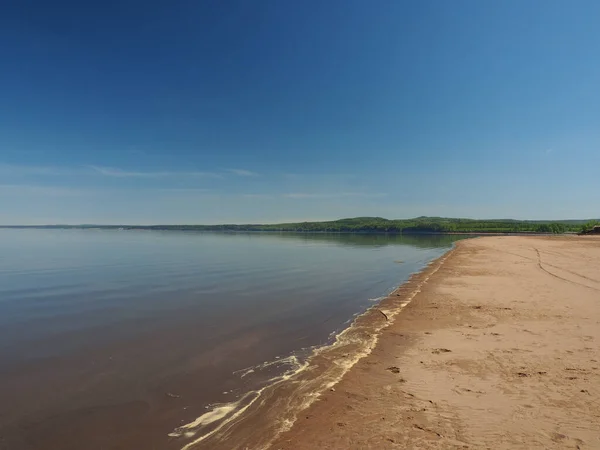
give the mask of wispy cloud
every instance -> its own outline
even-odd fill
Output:
[[[0,163],[0,175],[9,176],[72,176],[93,174],[116,178],[168,178],[172,177],[223,178],[224,175],[231,174],[241,177],[259,177],[258,173],[249,170],[241,169],[228,169],[220,171],[209,171],[169,170],[149,171],[134,169],[126,169],[92,164],[80,166],[72,167],[40,166],[18,165]]]
[[[89,165],[88,168],[101,175],[110,177],[125,178],[155,178],[178,177],[186,176],[187,177],[198,177],[219,178],[223,177],[219,174],[214,172],[192,171],[149,171],[127,170],[118,168],[90,165]]]
[[[77,169],[61,167],[45,166],[34,166],[22,165],[4,164],[0,163],[0,174],[8,176],[59,176],[72,175],[77,173]]]
[[[179,193],[186,194],[184,193],[197,194],[213,193],[216,192],[212,189],[194,188],[151,188],[149,189],[144,189],[144,191],[149,191],[161,193]]]
[[[156,188],[152,187],[138,188],[84,188],[28,184],[0,184],[0,195],[9,195],[13,196],[20,195],[51,196],[72,196],[89,195],[93,194],[98,195],[124,195],[139,194],[143,195],[147,194],[154,195],[215,195],[216,191],[212,189],[198,188],[184,188],[174,187]]]
[[[273,196],[268,194],[243,194],[242,197],[250,199],[264,199],[273,198]]]
[[[330,173],[300,173],[284,172],[280,174],[283,178],[293,180],[320,179],[324,179],[328,180],[337,179],[345,180],[349,179],[353,179],[357,177],[356,174],[350,173],[328,172]]]
[[[259,176],[259,174],[255,172],[247,170],[241,169],[227,169],[227,171],[236,175],[246,177],[255,177]]]
[[[164,189],[146,189],[138,190],[138,193],[143,196],[149,195],[153,198],[158,199],[168,199],[168,201],[179,202],[183,201],[184,202],[194,201],[202,199],[216,198],[220,198],[221,194],[217,191],[209,189],[181,188],[166,188]]]
[[[384,193],[371,193],[349,192],[343,192],[339,193],[291,193],[283,194],[283,197],[294,199],[324,199],[345,198],[349,198],[353,197],[358,198],[372,198],[383,197],[387,195]]]
[[[59,197],[68,196],[78,196],[84,193],[82,190],[78,189],[55,186],[29,185],[10,184],[0,185],[0,195],[9,195],[13,196],[22,195],[47,196]]]

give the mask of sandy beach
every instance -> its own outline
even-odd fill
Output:
[[[278,449],[511,448],[600,448],[600,239],[593,237],[486,237],[459,242],[447,258],[439,260],[380,305],[383,312],[404,296],[413,296],[412,301],[380,332],[378,341],[368,356],[361,359],[334,385],[302,412],[289,430],[280,434],[269,448]]]

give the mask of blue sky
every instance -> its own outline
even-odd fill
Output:
[[[111,1],[99,2],[23,0],[3,7],[0,23],[0,223],[203,223],[296,221],[371,215],[398,218],[426,215],[483,218],[587,218],[600,216],[600,3],[596,1],[379,1],[347,0],[309,1]]]

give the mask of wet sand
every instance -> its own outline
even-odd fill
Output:
[[[373,351],[355,364],[339,383],[324,392],[312,405],[301,412],[291,429],[280,434],[270,447],[274,449],[518,448],[600,448],[600,239],[593,237],[486,237],[460,242],[446,259],[436,262],[426,283],[422,283],[410,303],[381,334]],[[413,280],[397,294],[409,297],[417,281]]]

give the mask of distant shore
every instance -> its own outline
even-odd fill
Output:
[[[88,224],[68,225],[64,224],[20,226],[3,226],[7,228],[63,228],[137,230],[176,231],[257,232],[336,233],[377,233],[400,234],[499,234],[552,234],[577,233],[598,224],[598,220],[525,220],[503,219],[476,219],[429,217],[424,216],[410,219],[387,219],[379,217],[358,217],[327,221],[265,224],[214,224],[210,225],[190,224],[159,224],[151,225],[117,224],[106,225]]]
[[[504,232],[486,231],[417,231],[413,230],[399,231],[368,231],[364,230],[352,231],[348,231],[288,230],[284,229],[280,230],[272,229],[268,230],[254,229],[238,229],[186,226],[128,226],[108,225],[104,226],[84,225],[0,225],[0,229],[66,229],[87,230],[150,231],[172,231],[222,233],[268,233],[275,234],[279,233],[286,234],[356,234],[379,235],[406,235],[410,236],[421,235],[443,235],[476,236],[543,236],[564,235],[574,235],[579,233],[575,231],[567,231],[559,233],[528,231],[508,231]]]

